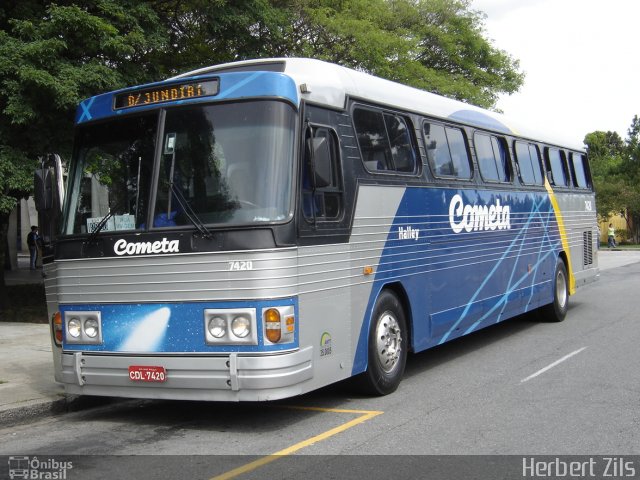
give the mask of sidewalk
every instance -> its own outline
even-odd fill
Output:
[[[69,402],[77,397],[66,398],[63,387],[54,381],[53,365],[52,361],[49,325],[13,322],[0,322],[0,425],[68,410]],[[640,250],[615,251],[601,250],[598,253],[600,271],[640,262]],[[29,283],[43,281],[39,270],[35,276],[27,267],[26,272],[7,272],[6,278],[13,282]]]
[[[65,405],[64,387],[54,381],[49,325],[43,324],[21,323],[16,322],[0,322],[0,425],[23,418],[49,414]],[[6,286],[43,283],[42,269],[29,270],[29,255],[18,253],[18,270],[4,271]]]
[[[62,385],[55,382],[50,341],[49,325],[12,322],[0,322],[0,424],[23,418],[49,414],[54,410],[62,407],[65,401],[64,389]]]

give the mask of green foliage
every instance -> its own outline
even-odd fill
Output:
[[[628,131],[628,137],[624,142],[617,133],[597,131],[587,135],[584,140],[588,150],[593,180],[596,191],[596,200],[600,218],[606,220],[613,214],[620,213],[626,220],[629,227],[628,236],[638,243],[640,228],[640,171],[640,119],[635,116]]]
[[[81,99],[108,90],[153,79],[156,70],[145,65],[143,60],[147,52],[166,44],[166,35],[150,3],[133,0],[85,0],[52,2],[39,0],[22,0],[18,2],[1,2],[0,7],[0,258],[4,258],[8,217],[18,200],[29,195],[33,189],[33,174],[39,156],[55,152],[68,157],[71,151],[73,120],[76,107]],[[7,303],[7,291],[4,285],[4,275],[0,273],[0,308]]]

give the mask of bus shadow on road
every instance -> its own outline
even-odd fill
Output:
[[[535,328],[542,328],[549,324],[542,319],[537,311],[533,311],[504,321],[434,347],[409,356],[404,377],[408,378],[416,375],[420,375],[427,371],[474,353],[505,341],[509,338],[516,336]]]

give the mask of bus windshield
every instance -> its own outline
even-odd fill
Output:
[[[154,218],[154,227],[190,224],[189,214],[205,224],[240,224],[281,221],[289,217],[294,151],[294,116],[292,107],[282,102],[262,101],[264,102],[223,104],[168,110],[166,118]]]
[[[176,108],[167,110],[161,142],[157,142],[158,117],[157,113],[83,127],[78,133],[65,211],[64,234],[83,234],[93,232],[98,225],[101,231],[124,230],[143,230],[147,228],[150,212],[153,218],[152,227],[157,228],[190,225],[194,222],[220,226],[283,221],[290,215],[294,144],[294,109],[287,104],[275,101],[263,101]],[[157,143],[161,149],[159,169],[153,170]],[[156,187],[152,181],[155,170],[157,174]]]

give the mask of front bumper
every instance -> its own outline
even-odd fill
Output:
[[[313,377],[313,347],[308,347],[297,351],[266,355],[252,355],[233,353],[223,356],[142,356],[110,355],[82,352],[62,353],[62,379],[66,390],[69,394],[188,400],[249,401],[273,400],[305,393],[304,383]],[[135,382],[130,379],[128,368],[133,365],[146,366],[161,366],[165,368],[167,377],[166,382]]]

